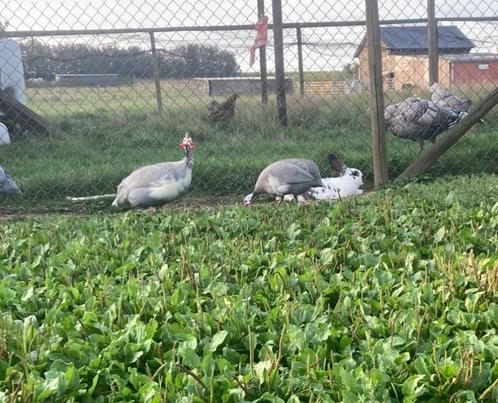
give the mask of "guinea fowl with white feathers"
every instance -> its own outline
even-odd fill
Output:
[[[273,163],[265,168],[260,174],[255,185],[253,192],[244,197],[244,203],[247,205],[251,204],[255,197],[265,193],[275,197],[280,197],[280,203],[285,195],[292,195],[296,197],[306,192],[313,187],[323,186],[319,169],[313,161],[304,159],[285,159]]]
[[[420,153],[423,149],[423,144],[426,139],[434,142],[438,135],[456,125],[460,120],[466,116],[465,112],[458,113],[448,108],[440,106],[430,100],[423,99],[413,96],[403,101],[396,104],[389,105],[385,108],[384,115],[387,127],[392,131],[395,136],[411,140],[419,143],[420,147]]]
[[[119,184],[116,197],[112,205],[117,207],[123,205],[128,205],[132,207],[150,207],[165,203],[176,199],[186,192],[189,188],[191,183],[193,162],[193,150],[195,146],[187,132],[180,146],[184,151],[185,155],[183,159],[175,162],[167,162],[150,165],[139,168],[134,171]]]
[[[22,193],[12,177],[0,166],[0,197],[8,196]]]

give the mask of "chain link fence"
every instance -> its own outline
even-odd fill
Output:
[[[239,195],[251,189],[262,167],[280,158],[301,157],[316,160],[324,176],[333,175],[325,157],[330,153],[340,154],[347,165],[362,170],[367,182],[372,179],[372,161],[364,0],[338,2],[293,0],[282,1],[283,37],[287,124],[282,126],[275,94],[275,49],[272,2],[234,0],[167,2],[153,0],[65,1],[0,1],[2,37],[0,41],[0,95],[18,99],[13,114],[2,100],[0,119],[8,129],[10,144],[0,145],[0,164],[14,177],[24,193],[23,198],[32,202],[114,192],[120,180],[138,166],[182,158],[177,145],[187,130],[197,144],[192,192],[209,195]],[[465,2],[437,1],[436,14],[439,36],[439,82],[460,97],[469,98],[474,106],[498,85],[498,8],[495,0]],[[412,96],[430,98],[427,29],[427,2],[379,0],[379,11],[386,106]],[[496,108],[431,169],[432,174],[476,174],[497,171],[498,139],[498,113]],[[386,133],[390,178],[397,176],[418,154],[418,144]],[[249,49],[257,37],[253,28],[262,14],[269,18],[267,45],[255,51],[255,61],[251,66]],[[239,94],[233,116],[215,117],[212,101],[223,103],[233,92]],[[268,100],[261,92],[267,84]],[[267,80],[260,79],[266,69]]]

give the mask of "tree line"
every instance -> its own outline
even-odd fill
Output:
[[[42,78],[48,81],[54,80],[56,74],[118,74],[127,79],[147,79],[152,78],[152,62],[153,56],[150,50],[145,50],[136,46],[123,48],[112,45],[96,46],[81,43],[49,45],[36,40],[27,40],[20,42],[26,78]],[[177,79],[199,77],[224,77],[240,75],[240,69],[233,54],[213,46],[191,44],[179,46],[171,50],[158,49],[157,55],[159,59],[160,73],[161,78]]]

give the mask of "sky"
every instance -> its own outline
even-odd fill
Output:
[[[132,28],[146,28],[179,26],[252,25],[257,21],[257,0],[176,0],[172,1],[158,0],[35,0],[0,0],[0,22],[8,23],[7,30],[54,30]],[[354,52],[365,33],[364,27],[345,27],[341,28],[315,28],[303,29],[303,40],[306,44],[303,49],[305,70],[329,70],[338,69],[353,61]],[[365,0],[282,0],[283,22],[340,21],[365,20]],[[253,41],[254,33],[250,30],[241,31],[157,33],[157,46],[161,49],[171,49],[178,45],[193,43],[215,45],[234,53],[243,71],[258,71],[258,62],[251,68],[248,64],[248,48]],[[437,16],[456,17],[498,16],[498,0],[436,0]],[[379,0],[379,19],[425,18],[427,0]],[[498,22],[486,23],[454,23],[475,42],[478,51],[497,51],[498,35]],[[61,42],[88,42],[96,44],[112,44],[125,47],[132,45],[148,47],[148,34],[129,35],[119,35],[43,38],[50,43]],[[284,40],[286,59],[286,70],[297,70],[297,55],[295,30],[284,30]],[[273,38],[270,30],[268,49],[268,67],[273,66]],[[266,0],[265,13],[272,19],[271,0]]]

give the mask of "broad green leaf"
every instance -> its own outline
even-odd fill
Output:
[[[228,334],[227,330],[222,330],[214,335],[209,345],[208,351],[213,352],[224,342]]]
[[[444,226],[442,227],[440,227],[438,231],[435,233],[434,238],[434,242],[436,243],[440,243],[443,239],[446,233],[446,230]]]

